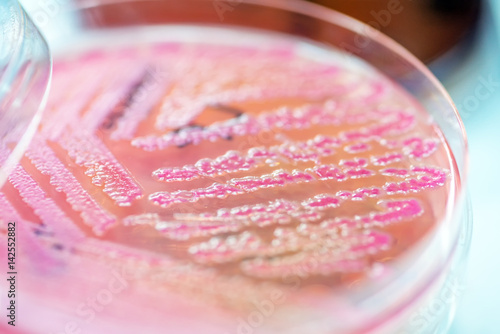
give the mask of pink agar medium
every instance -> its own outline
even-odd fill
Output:
[[[138,289],[126,299],[144,301],[151,294],[174,294],[198,304],[245,310],[250,299],[267,294],[270,287],[286,285],[282,277],[299,272],[302,286],[321,284],[331,290],[345,288],[353,282],[369,278],[374,266],[386,266],[420,240],[444,217],[450,189],[455,186],[450,176],[452,167],[443,138],[424,110],[399,87],[375,71],[369,71],[313,60],[298,54],[295,44],[267,49],[197,43],[166,43],[88,52],[55,60],[53,91],[43,123],[31,147],[0,195],[0,216],[4,229],[7,221],[15,219],[26,230],[21,253],[32,255],[24,257],[24,287],[35,295],[40,294],[71,306],[107,279],[97,272],[104,268],[126,266],[141,269],[131,283]]]

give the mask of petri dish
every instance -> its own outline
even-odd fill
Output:
[[[45,116],[27,152],[3,188],[1,220],[18,222],[19,256],[19,328],[28,333],[50,332],[129,333],[438,333],[446,331],[462,289],[461,280],[470,234],[470,210],[466,204],[467,143],[462,124],[450,97],[426,67],[396,43],[370,27],[334,11],[300,1],[78,1],[60,11],[45,28],[54,58],[53,80]]]
[[[0,160],[0,187],[4,183],[11,170],[18,162],[25,150],[38,125],[48,91],[51,71],[51,63],[50,54],[46,42],[18,2],[11,0],[4,0],[0,5],[0,134],[0,146],[2,150]]]

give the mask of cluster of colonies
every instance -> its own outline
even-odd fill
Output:
[[[343,275],[367,272],[375,263],[396,257],[425,234],[444,215],[449,184],[449,165],[445,148],[434,125],[428,123],[424,111],[393,84],[376,73],[350,70],[334,65],[315,62],[295,55],[294,43],[279,48],[261,49],[207,45],[164,44],[134,49],[94,52],[55,63],[53,91],[42,126],[22,163],[11,176],[0,198],[0,214],[3,222],[14,219],[25,222],[36,236],[29,241],[41,249],[71,249],[72,254],[101,254],[100,258],[123,248],[153,269],[152,258],[168,259],[168,270],[177,274],[163,278],[162,285],[199,287],[207,275],[214,276],[222,286],[238,276],[238,285],[259,294],[255,281],[280,279],[284,273],[301,272],[302,277],[338,277],[331,284],[342,282]],[[132,239],[151,239],[151,255],[144,255]],[[127,259],[110,256],[105,261],[123,261]],[[215,270],[206,275],[207,267]]]

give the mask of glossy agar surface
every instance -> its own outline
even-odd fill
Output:
[[[17,220],[23,228],[24,286],[34,296],[43,296],[64,313],[69,308],[82,322],[91,322],[101,310],[116,320],[131,314],[130,304],[151,305],[170,314],[188,315],[210,304],[214,312],[240,313],[254,308],[254,302],[287,289],[286,304],[304,307],[313,296],[334,293],[390,273],[391,262],[422,239],[443,217],[455,182],[446,143],[424,109],[403,90],[371,68],[349,56],[291,39],[259,36],[264,43],[215,43],[203,41],[146,43],[139,45],[86,46],[81,52],[62,56],[55,60],[53,90],[42,126],[21,164],[10,177],[0,198],[2,221]],[[110,307],[98,299],[93,304],[84,298],[106,284],[118,272],[127,288]],[[224,40],[223,31],[213,30],[214,39]],[[145,316],[155,318],[154,311]]]

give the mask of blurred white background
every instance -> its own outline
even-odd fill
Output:
[[[491,0],[484,3],[478,35],[474,43],[472,52],[456,71],[442,80],[458,107],[466,127],[470,148],[470,174],[468,187],[472,199],[474,215],[474,231],[468,265],[467,286],[451,332],[455,334],[468,333],[500,333],[500,262],[498,258],[500,253],[500,102],[500,1]],[[486,82],[492,82],[488,87],[491,94],[485,98],[477,98],[476,89]]]

